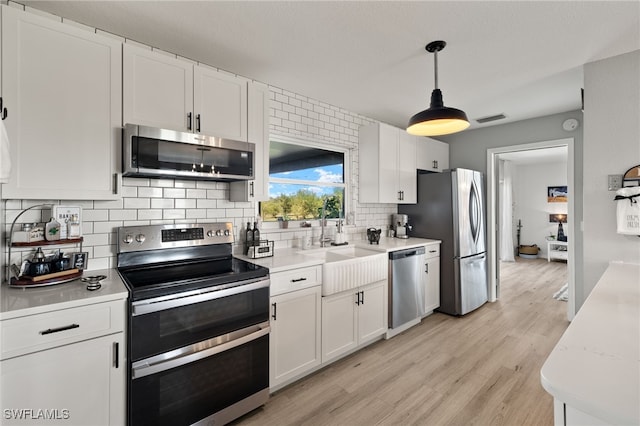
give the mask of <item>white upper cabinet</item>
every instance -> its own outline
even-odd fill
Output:
[[[417,199],[416,190],[417,173],[416,166],[416,138],[402,130],[383,123],[374,123],[360,128],[359,135],[359,202],[364,203],[389,203],[406,204],[415,203]]]
[[[441,172],[449,168],[449,144],[426,137],[416,137],[416,153],[417,151],[416,161],[417,169],[436,172]]]
[[[248,141],[255,144],[254,161],[254,173],[255,179],[251,181],[239,181],[230,183],[230,201],[263,201],[269,199],[268,189],[269,167],[269,110],[270,94],[268,86],[266,84],[255,82],[249,82],[247,95],[248,101]]]
[[[121,41],[46,17],[3,6],[2,11],[2,98],[10,113],[4,122],[10,143],[12,167],[10,182],[2,186],[2,197],[8,199],[113,199],[119,197],[117,190],[118,149],[121,137],[122,107],[122,46]]]
[[[129,123],[183,131],[190,131],[234,140],[247,141],[247,88],[248,80],[160,52],[131,44],[125,43],[123,59],[124,99],[124,124]]]
[[[191,131],[193,127],[193,64],[182,60],[147,49],[129,44],[123,44],[123,84],[124,98],[123,106],[124,124],[129,123],[161,128],[166,128],[183,131]]]
[[[194,66],[194,97],[195,131],[201,133],[223,138],[247,141],[247,80],[202,66]]]

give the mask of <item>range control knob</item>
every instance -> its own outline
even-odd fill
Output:
[[[221,230],[217,230],[216,232],[216,236],[220,237],[221,235],[222,237],[222,232]]]
[[[210,231],[207,231],[207,236],[209,237],[213,237],[214,235],[213,231],[212,230],[208,230]]]
[[[224,230],[224,235],[227,236],[231,235],[230,234],[230,231],[227,229]]]
[[[127,244],[131,244],[133,241],[133,236],[131,234],[127,234],[123,239],[123,242]]]
[[[144,234],[138,234],[136,237],[136,241],[140,243],[142,243],[144,242],[146,238]]]

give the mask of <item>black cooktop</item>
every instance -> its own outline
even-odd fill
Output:
[[[118,269],[130,293],[132,301],[140,300],[174,294],[202,288],[228,284],[253,279],[266,277],[269,273],[268,269],[233,257],[218,259],[202,259],[146,265],[142,265]]]

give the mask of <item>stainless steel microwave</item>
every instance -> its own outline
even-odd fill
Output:
[[[199,134],[150,127],[132,124],[126,124],[123,130],[122,150],[123,176],[172,178],[221,181],[252,180],[254,176],[254,164],[255,144]]]

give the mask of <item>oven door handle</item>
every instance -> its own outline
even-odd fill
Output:
[[[247,343],[269,334],[270,330],[269,321],[263,323],[245,328],[179,349],[143,360],[132,363],[132,378],[133,380],[185,365],[217,354]]]
[[[132,315],[134,316],[151,313],[173,308],[221,298],[270,286],[270,279],[262,279],[257,281],[248,281],[234,284],[233,286],[225,288],[215,287],[211,287],[184,294],[185,293],[167,297],[167,296],[139,301],[132,303]]]

